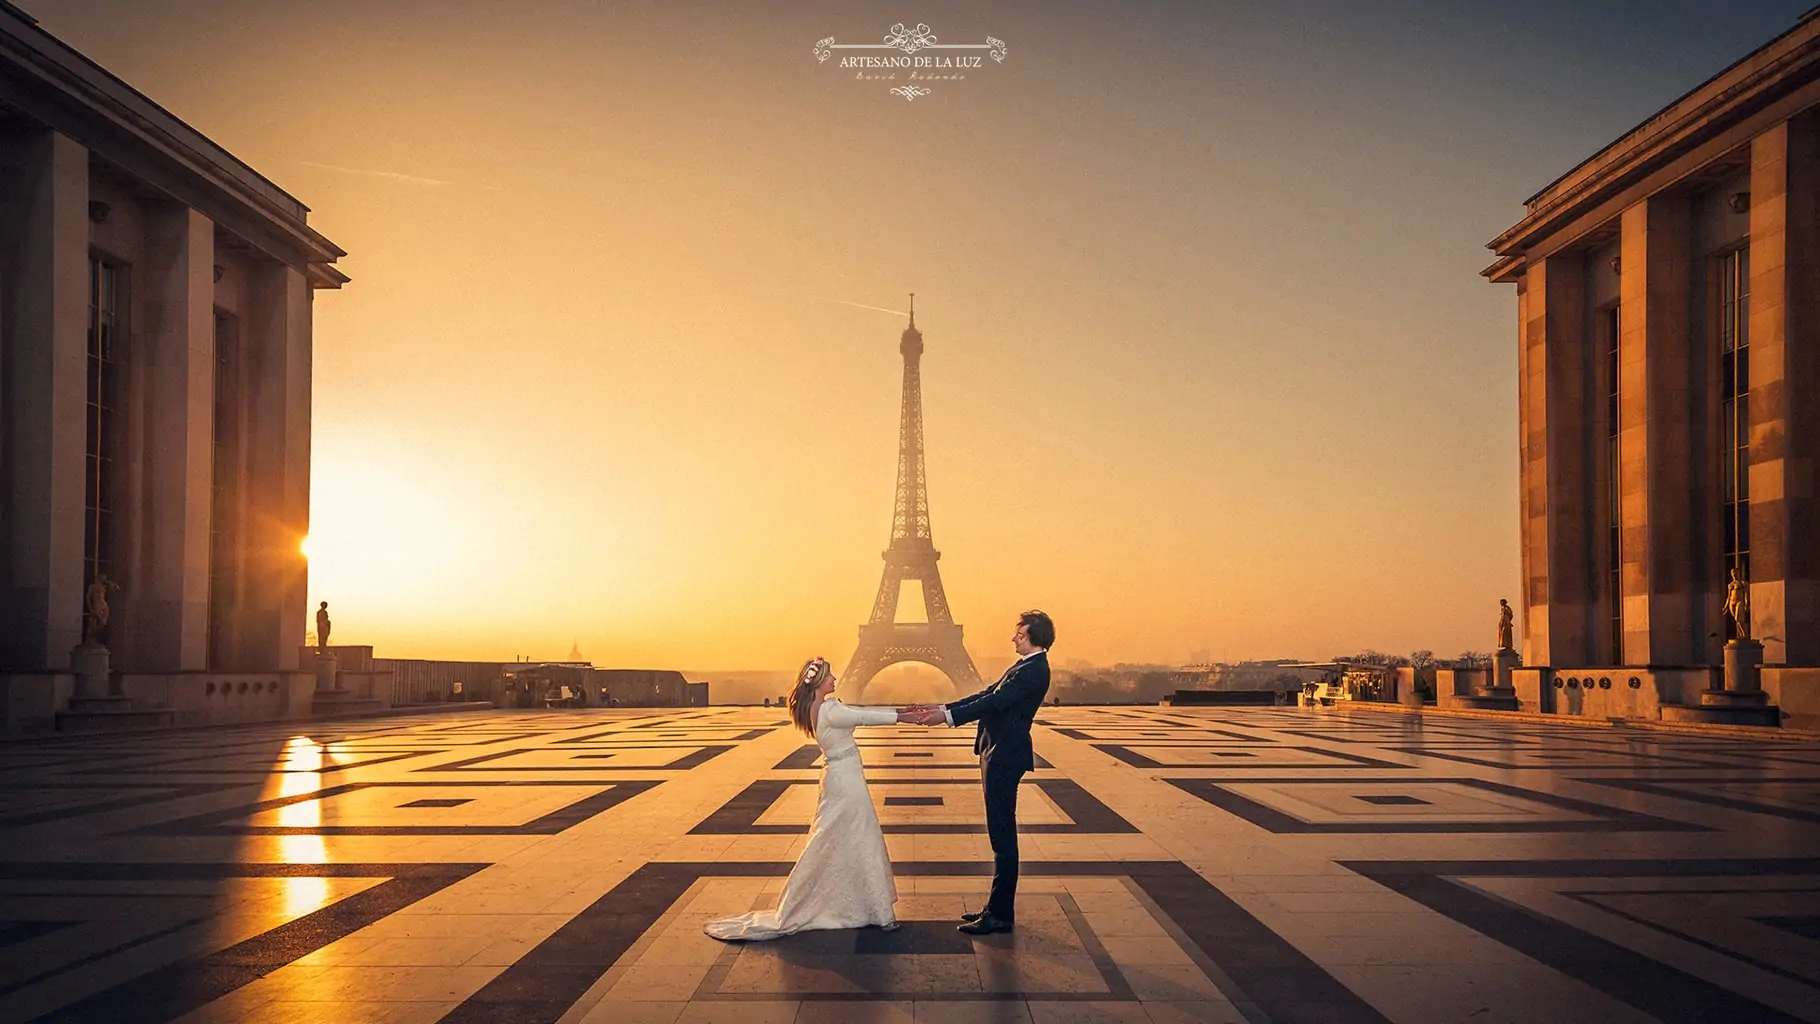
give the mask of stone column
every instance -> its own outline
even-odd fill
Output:
[[[71,650],[82,640],[84,467],[89,279],[88,152],[83,146],[50,130],[21,130],[0,134],[0,200],[5,206],[0,235],[0,342],[6,355],[4,422],[0,422],[0,470],[4,471],[0,516],[4,557],[0,559],[0,667],[43,671],[68,669]]]
[[[1815,472],[1820,463],[1820,207],[1820,116],[1809,114],[1781,124],[1751,140],[1750,235],[1750,530],[1752,635],[1762,640],[1765,663],[1820,667],[1820,504],[1815,493]]]
[[[1621,214],[1619,381],[1619,496],[1621,515],[1621,584],[1624,650],[1621,665],[1690,664],[1702,655],[1704,646],[1695,644],[1693,623],[1695,602],[1692,528],[1693,460],[1689,415],[1692,338],[1690,331],[1691,205],[1685,194],[1664,193],[1635,204]]]
[[[245,574],[241,617],[245,659],[281,670],[296,670],[305,632],[307,568],[299,546],[308,529],[311,370],[310,293],[303,273],[287,266],[264,263],[247,275],[248,313],[242,321],[248,420],[243,438],[250,450],[246,466]]]
[[[1584,663],[1589,657],[1588,613],[1596,594],[1588,551],[1592,491],[1586,463],[1589,424],[1587,402],[1586,300],[1583,258],[1562,253],[1529,263],[1520,310],[1524,318],[1521,358],[1520,415],[1524,447],[1522,458],[1523,555],[1526,566],[1524,632],[1525,664]]]
[[[189,208],[173,206],[150,210],[145,224],[145,267],[138,278],[146,292],[141,301],[146,403],[145,550],[142,579],[135,581],[139,647],[137,671],[189,671],[207,668],[214,357],[214,226],[209,219]]]

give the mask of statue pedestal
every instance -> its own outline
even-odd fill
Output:
[[[1519,704],[1511,676],[1520,659],[1514,650],[1503,647],[1494,654],[1488,684],[1475,687],[1473,693],[1455,698],[1456,705],[1481,710],[1518,710]]]
[[[315,693],[320,694],[339,692],[338,663],[336,657],[330,653],[319,653],[314,658],[314,667],[316,682]]]
[[[1513,672],[1519,666],[1520,658],[1516,651],[1510,648],[1502,648],[1493,654],[1493,676],[1492,685],[1493,689],[1514,691]]]
[[[1659,713],[1663,720],[1712,724],[1780,726],[1780,708],[1769,703],[1760,685],[1760,668],[1762,661],[1762,644],[1751,639],[1734,639],[1726,643],[1723,655],[1723,688],[1702,691],[1697,704],[1661,706]]]
[[[1764,651],[1760,642],[1748,639],[1732,639],[1725,644],[1723,656],[1724,676],[1724,691],[1739,694],[1756,694],[1761,703],[1760,669]]]
[[[110,677],[110,654],[107,648],[99,643],[84,642],[71,650],[71,669],[75,677],[74,695],[79,698],[104,698],[111,695]]]
[[[332,654],[324,652],[313,656],[316,684],[311,704],[311,715],[319,718],[369,714],[388,708],[389,702],[370,695],[344,689],[339,679],[337,658]]]

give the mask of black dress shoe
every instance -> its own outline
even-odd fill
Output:
[[[1003,932],[1007,933],[1013,931],[1014,923],[995,917],[988,913],[982,913],[976,920],[960,925],[957,930],[963,933],[971,935],[986,935]]]
[[[983,910],[978,912],[965,912],[960,915],[960,920],[967,922],[973,922],[978,920],[986,914]]]

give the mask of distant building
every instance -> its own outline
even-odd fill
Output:
[[[1498,257],[1485,276],[1517,287],[1522,557],[1522,655],[1527,666],[1555,666],[1576,682],[1582,668],[1696,669],[1718,664],[1730,624],[1722,610],[1730,569],[1748,577],[1755,636],[1764,643],[1765,687],[1786,676],[1775,670],[1820,666],[1820,499],[1815,476],[1820,450],[1820,19],[1812,16],[1705,82],[1532,196],[1523,219],[1490,243]],[[1584,673],[1586,686],[1625,686],[1639,672]]]
[[[304,540],[308,527],[313,292],[348,281],[334,265],[344,252],[310,226],[305,205],[148,98],[38,27],[27,14],[0,0],[0,444],[0,679],[18,698],[41,703],[67,691],[72,649],[84,638],[84,587],[101,573],[119,584],[104,638],[116,673],[295,670],[306,627]]]
[[[707,687],[705,683],[691,684],[680,672],[668,670],[597,669],[587,665],[518,663],[503,665],[498,700],[503,706],[537,706],[554,699],[572,706],[638,708],[707,706]]]

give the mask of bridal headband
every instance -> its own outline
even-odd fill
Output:
[[[799,685],[809,685],[814,683],[819,677],[824,666],[828,665],[827,660],[817,656],[806,665],[799,681]]]

